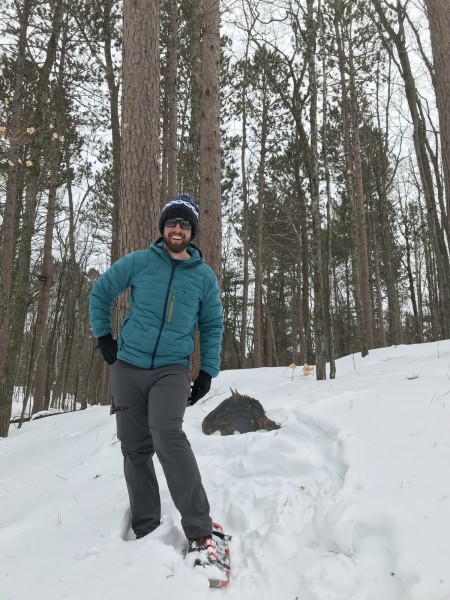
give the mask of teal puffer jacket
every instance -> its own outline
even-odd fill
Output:
[[[93,335],[98,338],[111,332],[112,308],[114,299],[130,287],[130,310],[124,318],[118,338],[118,358],[142,368],[151,369],[171,364],[189,365],[194,348],[194,335],[197,323],[200,335],[201,369],[214,377],[219,373],[221,341],[223,330],[223,317],[219,290],[215,273],[205,264],[201,251],[191,243],[188,248],[189,258],[175,267],[160,238],[146,250],[137,251],[126,255],[113,264],[94,284],[90,296],[90,319]]]

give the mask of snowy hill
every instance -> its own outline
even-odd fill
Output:
[[[115,436],[115,421],[105,407],[33,421],[0,442],[0,600],[171,600],[175,598],[202,600],[214,595],[233,600],[450,600],[450,341],[423,345],[394,347],[373,351],[364,359],[357,355],[339,360],[335,381],[316,382],[314,375],[302,376],[302,369],[278,368],[222,372],[214,382],[208,401],[186,410],[185,429],[195,451],[214,516],[232,536],[233,582],[225,591],[210,590],[203,575],[187,567],[182,556],[184,537],[158,462],[164,519],[159,529],[140,541],[133,540],[127,529],[127,498],[120,447]],[[269,417],[281,425],[281,430],[232,436],[202,435],[201,423],[205,415],[230,395],[230,386],[261,401]]]

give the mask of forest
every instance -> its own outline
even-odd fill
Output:
[[[90,288],[99,275],[124,253],[144,248],[158,237],[158,217],[166,200],[181,192],[191,193],[201,205],[201,224],[197,244],[220,280],[225,323],[221,369],[314,365],[317,379],[338,377],[336,358],[392,345],[431,342],[450,338],[450,17],[447,0],[78,0],[7,0],[0,7],[0,437],[7,437],[14,400],[24,404],[18,423],[43,410],[71,411],[109,402],[109,376],[89,327],[88,303]],[[119,324],[125,300],[118,305]]]

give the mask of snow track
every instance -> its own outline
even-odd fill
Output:
[[[270,432],[259,432],[230,436],[214,435],[195,439],[195,452],[201,459],[202,476],[214,510],[214,518],[221,521],[226,531],[233,535],[232,550],[233,585],[227,592],[230,598],[256,598],[254,589],[259,589],[259,597],[268,599],[325,598],[324,594],[308,593],[310,583],[305,575],[312,561],[335,562],[335,544],[317,527],[318,515],[326,514],[337,502],[344,482],[347,468],[341,457],[341,446],[336,432],[313,419],[293,400],[290,412],[281,412],[268,397],[274,390],[265,381],[269,371],[261,369],[258,374],[258,389],[251,394],[261,401],[269,417],[281,425],[281,429]],[[237,377],[234,372],[222,374],[221,387],[215,392],[237,387],[243,394],[245,382],[226,381],[227,376]],[[281,385],[289,395],[289,371],[278,368]],[[329,592],[335,592],[331,582]],[[266,584],[260,589],[261,580]],[[189,435],[190,417],[187,429]]]

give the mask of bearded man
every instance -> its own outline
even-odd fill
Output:
[[[216,275],[204,261],[201,251],[191,243],[198,231],[200,210],[191,195],[182,194],[166,202],[158,226],[162,236],[147,249],[125,255],[112,265],[94,284],[90,296],[90,319],[92,331],[104,359],[111,367],[111,389],[117,423],[117,431],[124,459],[124,471],[130,502],[132,527],[137,539],[147,535],[160,526],[161,506],[158,484],[152,458],[155,452],[163,469],[171,496],[179,513],[190,551],[206,549],[210,555],[214,553],[210,508],[195,457],[182,427],[184,413],[187,405],[193,405],[210,390],[211,379],[219,374],[223,319],[221,302]],[[113,300],[130,287],[130,311],[125,315],[117,340],[111,335]],[[194,347],[194,334],[198,326],[200,340],[200,373],[190,387],[189,366]]]

